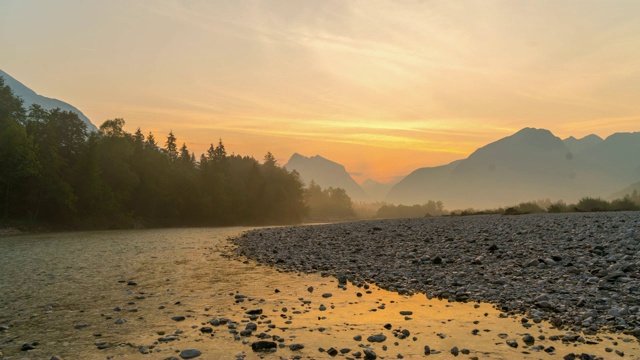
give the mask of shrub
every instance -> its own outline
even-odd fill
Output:
[[[609,210],[610,205],[605,199],[597,198],[586,197],[579,200],[575,207],[576,211],[592,212],[605,211]]]

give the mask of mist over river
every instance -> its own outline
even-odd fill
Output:
[[[543,321],[526,328],[520,317],[503,315],[490,304],[456,303],[427,298],[424,294],[405,296],[383,290],[372,284],[361,287],[341,284],[336,278],[276,269],[236,255],[228,238],[239,236],[250,228],[198,228],[37,234],[0,237],[0,359],[50,359],[54,356],[65,359],[197,359],[364,358],[375,352],[378,359],[424,358],[427,345],[432,357],[440,358],[553,359],[572,353],[589,353],[605,358],[619,357],[614,350],[633,360],[640,357],[637,339],[623,334],[599,334],[570,341],[561,341],[567,333]],[[259,341],[275,342],[275,351],[255,352],[251,345]],[[523,339],[529,333],[536,344],[524,344]]]

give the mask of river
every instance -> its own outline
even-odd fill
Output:
[[[584,339],[598,344],[570,343],[549,340],[550,336],[566,334],[543,322],[525,329],[518,317],[503,318],[490,304],[458,303],[427,299],[425,295],[402,296],[372,286],[368,289],[352,286],[339,287],[337,279],[313,274],[307,275],[285,272],[234,256],[228,238],[240,234],[249,228],[200,228],[85,232],[23,235],[0,237],[0,359],[49,359],[54,355],[66,359],[166,359],[174,356],[179,359],[184,350],[195,349],[202,354],[198,359],[274,359],[287,358],[318,359],[331,358],[328,349],[345,350],[335,358],[353,358],[367,346],[381,358],[424,358],[424,345],[431,347],[433,358],[456,358],[450,351],[457,346],[460,358],[513,359],[517,358],[546,359],[560,358],[570,352],[595,354],[606,358],[619,357],[605,348],[624,352],[625,358],[638,359],[640,352],[637,340],[615,334],[602,334]],[[283,347],[268,353],[253,352],[251,345],[260,333],[281,338]],[[258,326],[252,335],[235,340],[228,323],[215,326],[208,321],[222,318],[230,319],[239,333],[250,321]],[[367,337],[381,333],[388,338],[382,343],[368,343]],[[536,345],[528,346],[521,340],[526,333],[536,337]],[[252,321],[247,310],[263,310]],[[534,346],[556,347],[551,354]],[[290,350],[291,344],[302,344],[304,349]],[[518,348],[507,345],[507,340],[516,340]],[[396,337],[408,329],[408,338]]]

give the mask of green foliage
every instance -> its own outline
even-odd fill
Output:
[[[63,228],[123,228],[143,226],[190,226],[280,224],[300,222],[305,212],[303,187],[298,174],[279,167],[272,153],[267,153],[264,165],[251,157],[228,155],[221,140],[196,162],[196,157],[184,144],[178,149],[176,136],[170,132],[162,150],[158,145],[152,132],[145,137],[140,129],[131,135],[124,130],[125,121],[121,119],[106,120],[96,133],[87,133],[86,126],[75,114],[57,109],[47,110],[34,104],[27,113],[22,107],[22,103],[0,79],[0,206],[3,222],[43,223]]]
[[[354,219],[355,215],[351,199],[344,189],[331,187],[323,189],[312,180],[308,187],[304,191],[304,203],[308,211],[307,215],[310,220],[317,221],[347,220]]]
[[[561,200],[550,204],[547,208],[547,212],[552,213],[564,213],[573,211],[571,207],[564,202],[564,201]]]
[[[376,215],[377,218],[413,218],[429,216],[439,216],[445,214],[443,203],[440,201],[429,200],[428,202],[422,205],[415,204],[411,206],[401,205],[384,205],[379,208]]]
[[[581,199],[575,206],[576,211],[587,212],[608,211],[611,205],[605,200],[598,198],[585,197]]]
[[[516,206],[505,209],[504,214],[507,215],[518,215],[522,214],[541,213],[546,211],[542,206],[535,202],[522,202]]]
[[[613,211],[635,211],[640,210],[640,204],[636,201],[629,195],[622,198],[612,200],[609,205],[609,209]]]

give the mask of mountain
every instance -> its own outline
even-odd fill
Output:
[[[365,201],[369,199],[364,191],[347,172],[344,166],[324,158],[319,155],[308,157],[294,153],[284,167],[290,171],[295,170],[299,173],[302,181],[308,185],[312,180],[324,189],[330,187],[339,187],[345,190],[352,200],[359,201]]]
[[[563,142],[568,149],[573,153],[580,153],[593,146],[598,144],[604,140],[598,136],[594,134],[589,135],[584,137],[580,139],[576,139],[575,137],[571,136],[563,140]]]
[[[607,197],[608,200],[612,200],[622,198],[628,195],[632,195],[635,190],[636,194],[640,192],[640,181],[626,187],[623,189],[614,193]]]
[[[48,110],[59,108],[62,110],[76,113],[79,117],[87,126],[87,130],[92,131],[98,131],[97,127],[79,110],[75,107],[65,102],[55,99],[46,97],[39,95],[0,69],[0,76],[4,78],[4,82],[12,89],[13,93],[21,98],[24,102],[24,106],[27,110],[33,104],[37,104]]]
[[[443,166],[418,169],[393,187],[386,198],[387,202],[408,204],[423,203],[429,200],[441,200],[448,209],[469,208],[487,208],[514,205],[520,202],[541,199],[563,200],[571,202],[585,196],[605,196],[613,190],[618,189],[640,179],[640,137],[640,133],[623,133],[615,134],[603,140],[594,135],[579,140],[570,138],[562,140],[545,129],[524,128],[514,134],[477,149],[467,158]]]
[[[393,181],[389,183],[382,183],[369,178],[360,185],[365,192],[370,200],[371,201],[383,201],[390,190],[399,180]]]

